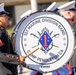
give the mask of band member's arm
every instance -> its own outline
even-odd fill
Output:
[[[12,54],[4,53],[0,52],[0,62],[2,62],[14,64],[23,64],[27,57],[28,57],[35,52],[40,49],[39,47],[37,48],[31,52],[27,55],[25,56],[21,56]]]
[[[25,56],[21,56],[15,55],[17,56],[9,54],[5,54],[5,58],[8,59],[15,61],[18,61],[20,64],[24,62],[25,60]]]

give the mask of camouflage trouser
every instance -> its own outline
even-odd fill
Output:
[[[11,71],[10,71],[3,66],[1,62],[0,64],[0,75],[5,75],[9,74],[7,73],[12,74]]]
[[[15,75],[13,74],[6,74],[9,75]],[[14,74],[17,75],[19,74]]]
[[[75,66],[76,68],[76,49],[75,49],[73,54],[70,60],[69,61],[70,66]]]
[[[19,75],[15,72],[12,74],[13,73],[1,64],[3,63],[0,63],[0,75]]]

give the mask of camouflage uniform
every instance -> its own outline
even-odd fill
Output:
[[[5,53],[11,54],[15,54],[13,50],[12,45],[10,39],[10,38],[7,33],[5,29],[2,27],[0,27],[0,52]],[[5,74],[8,75],[17,75],[17,65],[11,64],[5,62],[1,62],[3,66],[12,72],[12,74]]]

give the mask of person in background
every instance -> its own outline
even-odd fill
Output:
[[[58,8],[58,13],[68,21],[73,29],[75,36],[75,41],[76,39],[76,28],[75,30],[76,26],[76,12],[75,1],[70,1],[72,2],[69,2],[59,7]],[[76,55],[76,48],[74,48],[74,52],[71,58],[68,62],[69,64],[67,65],[71,66],[69,67],[73,69],[72,74],[67,74],[70,75],[75,75],[74,69],[75,71],[76,69],[76,59],[75,61]],[[55,75],[57,74],[54,74],[55,72],[52,74]],[[58,75],[62,75],[64,74],[60,74]],[[76,42],[75,43],[76,45]],[[70,72],[69,71],[69,73],[70,73]]]
[[[76,39],[76,12],[75,1],[70,1],[72,2],[67,3],[66,7],[65,5],[63,6],[61,6],[60,5],[59,10],[60,15],[64,17],[65,18],[67,18],[65,19],[69,21],[71,26],[73,29],[75,36],[75,41]],[[75,61],[76,55],[76,51],[75,53],[76,49],[75,47],[74,49],[74,53],[69,63],[70,63],[71,66],[75,66],[76,68],[76,59]],[[76,40],[75,43],[76,45]]]
[[[7,54],[10,54],[17,55],[14,51],[12,47],[12,45],[10,37],[8,35],[7,31],[5,30],[9,23],[8,19],[9,19],[8,15],[9,13],[4,10],[4,3],[0,4],[0,53],[6,53],[6,58],[10,58],[11,57]],[[17,65],[4,62],[1,62],[0,60],[0,75],[18,75],[17,70]],[[17,60],[20,64],[23,63],[24,59],[25,60],[24,56],[18,56],[17,58],[16,56],[14,60]],[[12,58],[11,58],[12,60],[14,59]]]
[[[18,70],[18,74],[22,74],[23,68],[23,67],[20,63],[17,68]]]

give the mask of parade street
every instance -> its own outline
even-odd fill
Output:
[[[30,75],[30,74],[32,70],[26,69],[28,68],[23,68],[23,70],[22,74],[18,74],[21,75]],[[51,73],[46,73],[48,74],[42,74],[45,75],[51,75]]]

